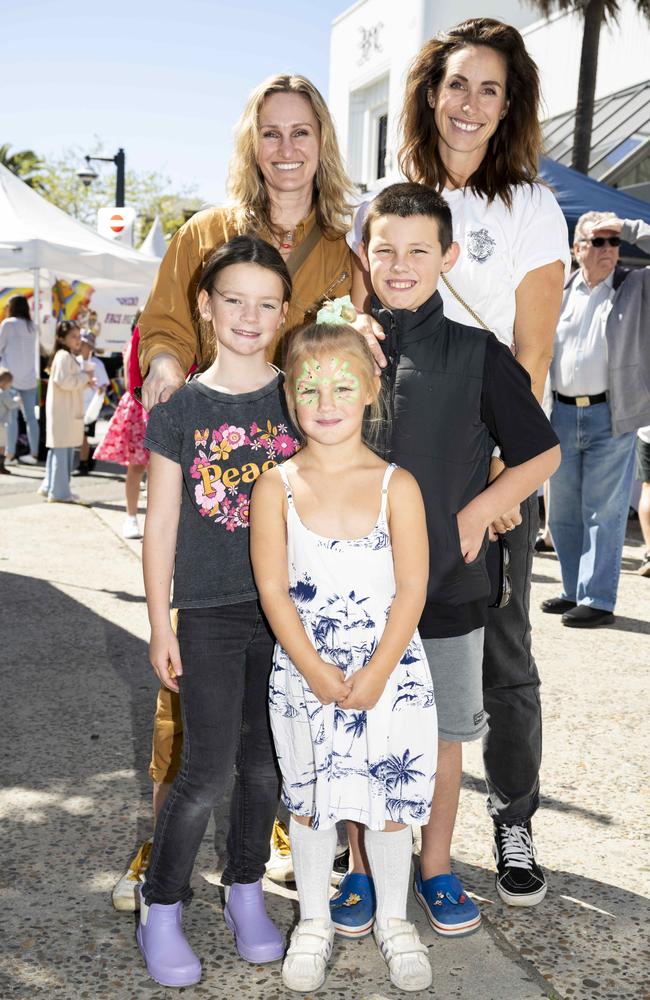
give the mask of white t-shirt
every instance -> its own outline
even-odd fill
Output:
[[[567,225],[558,203],[550,189],[540,184],[515,186],[511,210],[498,198],[488,204],[487,197],[474,195],[470,190],[446,190],[441,193],[452,210],[454,240],[460,243],[460,258],[447,276],[454,288],[499,340],[508,346],[512,345],[516,305],[515,291],[528,272],[557,260],[563,261],[567,279],[569,275],[570,257]],[[477,323],[441,281],[438,288],[443,300],[445,314],[449,319],[474,327]],[[369,201],[359,206],[348,242],[355,253],[361,240],[361,231]]]
[[[13,389],[27,390],[36,388],[38,378],[37,369],[37,332],[35,326],[18,317],[9,317],[0,324],[0,364],[11,371],[13,378]]]

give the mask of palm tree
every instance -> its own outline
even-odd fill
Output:
[[[40,157],[32,150],[22,150],[11,153],[11,144],[2,144],[0,148],[0,163],[21,179],[29,186],[35,189],[43,189],[41,179],[38,175],[44,164]]]
[[[352,739],[346,757],[350,756],[355,739],[359,738],[365,730],[367,718],[365,710],[360,712],[350,712],[350,720],[345,724],[344,729],[347,734],[352,733]]]
[[[530,0],[532,6],[544,16],[548,16],[554,8],[581,13],[584,21],[575,121],[574,139],[571,166],[584,174],[588,174],[591,145],[591,139],[598,60],[599,42],[602,25],[608,20],[617,23],[621,8],[620,0]],[[636,9],[650,20],[650,0],[635,0]]]

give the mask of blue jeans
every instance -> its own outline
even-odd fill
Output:
[[[222,878],[222,885],[254,883],[263,876],[270,851],[270,838],[278,804],[280,781],[268,715],[268,686],[275,642],[256,600],[232,605],[179,610],[178,635],[183,673],[179,678],[183,731],[183,762],[156,823],[152,852],[143,892],[147,903],[171,904],[191,899],[190,878],[197,853],[211,815],[229,785],[235,769],[235,782],[230,805],[230,824],[227,842],[227,861]]]
[[[21,396],[21,408],[26,422],[30,451],[33,456],[37,458],[39,451],[39,425],[35,413],[37,388],[28,389],[16,389],[15,392]],[[6,455],[15,456],[18,433],[18,409],[9,412],[7,431]]]
[[[561,466],[551,479],[549,523],[562,573],[564,599],[612,612],[615,606],[633,475],[636,436],[633,431],[613,438],[609,403],[605,402],[585,407],[578,407],[554,401],[551,421],[560,441],[562,456]]]
[[[44,479],[41,488],[51,498],[57,500],[67,500],[71,498],[70,479],[73,470],[74,448],[53,448],[48,450]]]

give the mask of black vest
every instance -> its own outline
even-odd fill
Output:
[[[491,590],[485,563],[488,535],[475,562],[465,565],[460,549],[456,513],[486,488],[494,442],[481,418],[481,399],[487,338],[494,334],[446,320],[438,291],[415,311],[386,309],[373,297],[373,314],[381,324],[387,338],[381,343],[389,364],[383,375],[389,402],[390,419],[383,451],[392,461],[411,472],[419,484],[425,503],[430,551],[430,566],[427,603],[458,605],[487,598]]]

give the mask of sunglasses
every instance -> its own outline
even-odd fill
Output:
[[[589,243],[594,247],[602,247],[607,244],[612,247],[619,247],[622,243],[620,236],[612,236],[610,237],[595,237],[588,240],[584,240],[581,242]]]

